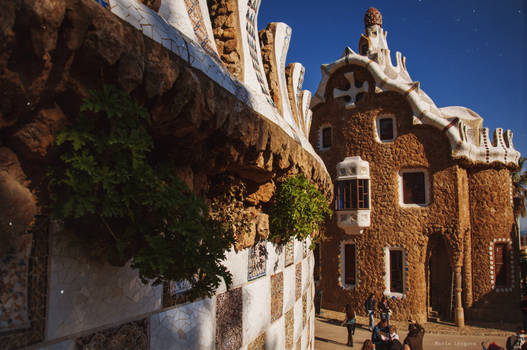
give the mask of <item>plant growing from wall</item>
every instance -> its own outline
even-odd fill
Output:
[[[290,177],[280,184],[275,194],[275,198],[274,203],[270,211],[270,224],[271,240],[278,244],[285,244],[293,237],[300,240],[304,240],[309,237],[316,241],[315,233],[320,225],[328,215],[331,216],[331,211],[328,206],[325,196],[301,174]]]
[[[153,157],[154,144],[147,128],[150,120],[147,111],[133,100],[124,92],[112,86],[105,86],[101,92],[91,92],[81,107],[81,113],[76,121],[57,136],[57,142],[63,149],[59,164],[49,172],[51,198],[55,216],[64,222],[66,227],[73,231],[78,242],[82,243],[93,257],[121,266],[132,258],[132,267],[137,268],[143,283],[150,279],[156,284],[170,281],[187,280],[192,282],[191,297],[211,295],[223,279],[229,286],[232,276],[220,263],[225,257],[225,252],[234,242],[233,236],[223,228],[222,224],[209,216],[208,209],[203,200],[197,198],[175,174],[175,168],[172,162]]]

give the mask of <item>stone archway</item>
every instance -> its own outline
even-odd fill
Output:
[[[443,320],[451,320],[454,314],[453,311],[455,306],[453,296],[453,271],[451,267],[447,246],[444,238],[439,234],[434,234],[430,236],[427,249],[427,255],[425,268],[427,287],[427,315],[429,319],[433,319],[437,317]]]

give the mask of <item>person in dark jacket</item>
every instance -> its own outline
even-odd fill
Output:
[[[425,331],[423,327],[418,323],[414,321],[410,321],[408,328],[408,334],[404,341],[404,344],[407,344],[411,350],[423,350],[423,339]]]
[[[365,306],[366,312],[369,318],[369,330],[373,332],[374,324],[374,314],[377,302],[373,293],[371,293],[367,299],[365,303]]]
[[[378,324],[373,328],[372,335],[372,341],[375,346],[375,350],[387,350],[390,344],[389,339],[389,334],[388,323],[386,319],[380,320]]]

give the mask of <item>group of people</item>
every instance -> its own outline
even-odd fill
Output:
[[[506,345],[506,350],[523,350],[527,350],[527,335],[522,327],[518,327],[516,334],[512,335],[507,338]],[[484,342],[481,344],[484,350],[505,350],[505,349],[494,342],[489,343],[488,345]]]
[[[362,350],[422,350],[423,346],[424,328],[415,321],[409,321],[408,334],[403,343],[401,343],[395,326],[389,324],[389,321],[391,313],[389,299],[384,296],[378,304],[372,292],[365,303],[365,309],[369,319],[369,328],[372,332],[371,340],[367,339],[362,346]],[[342,325],[347,327],[348,338],[347,345],[353,347],[353,337],[356,325],[356,314],[350,304],[346,304],[346,315]],[[377,307],[380,313],[381,319],[374,327],[374,315]]]

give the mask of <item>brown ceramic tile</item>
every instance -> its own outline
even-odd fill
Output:
[[[266,336],[265,332],[259,336],[252,342],[248,345],[248,350],[265,350],[265,336]]]
[[[293,342],[294,334],[294,308],[293,306],[290,310],[285,313],[285,339],[286,349],[288,350],[293,348],[293,346],[294,340]]]
[[[82,337],[76,339],[77,348],[84,350],[117,350],[122,349],[145,350],[149,349],[148,327],[148,319],[144,319],[127,323],[120,326],[104,330]]]
[[[295,272],[295,300],[297,300],[301,297],[302,291],[302,262],[301,262],[296,265]]]
[[[242,291],[241,287],[218,295],[217,297],[216,318],[216,349],[221,350],[238,350],[242,345],[242,306],[243,308]]]
[[[283,308],[283,272],[279,273],[271,276],[271,322],[274,322],[282,316]]]

